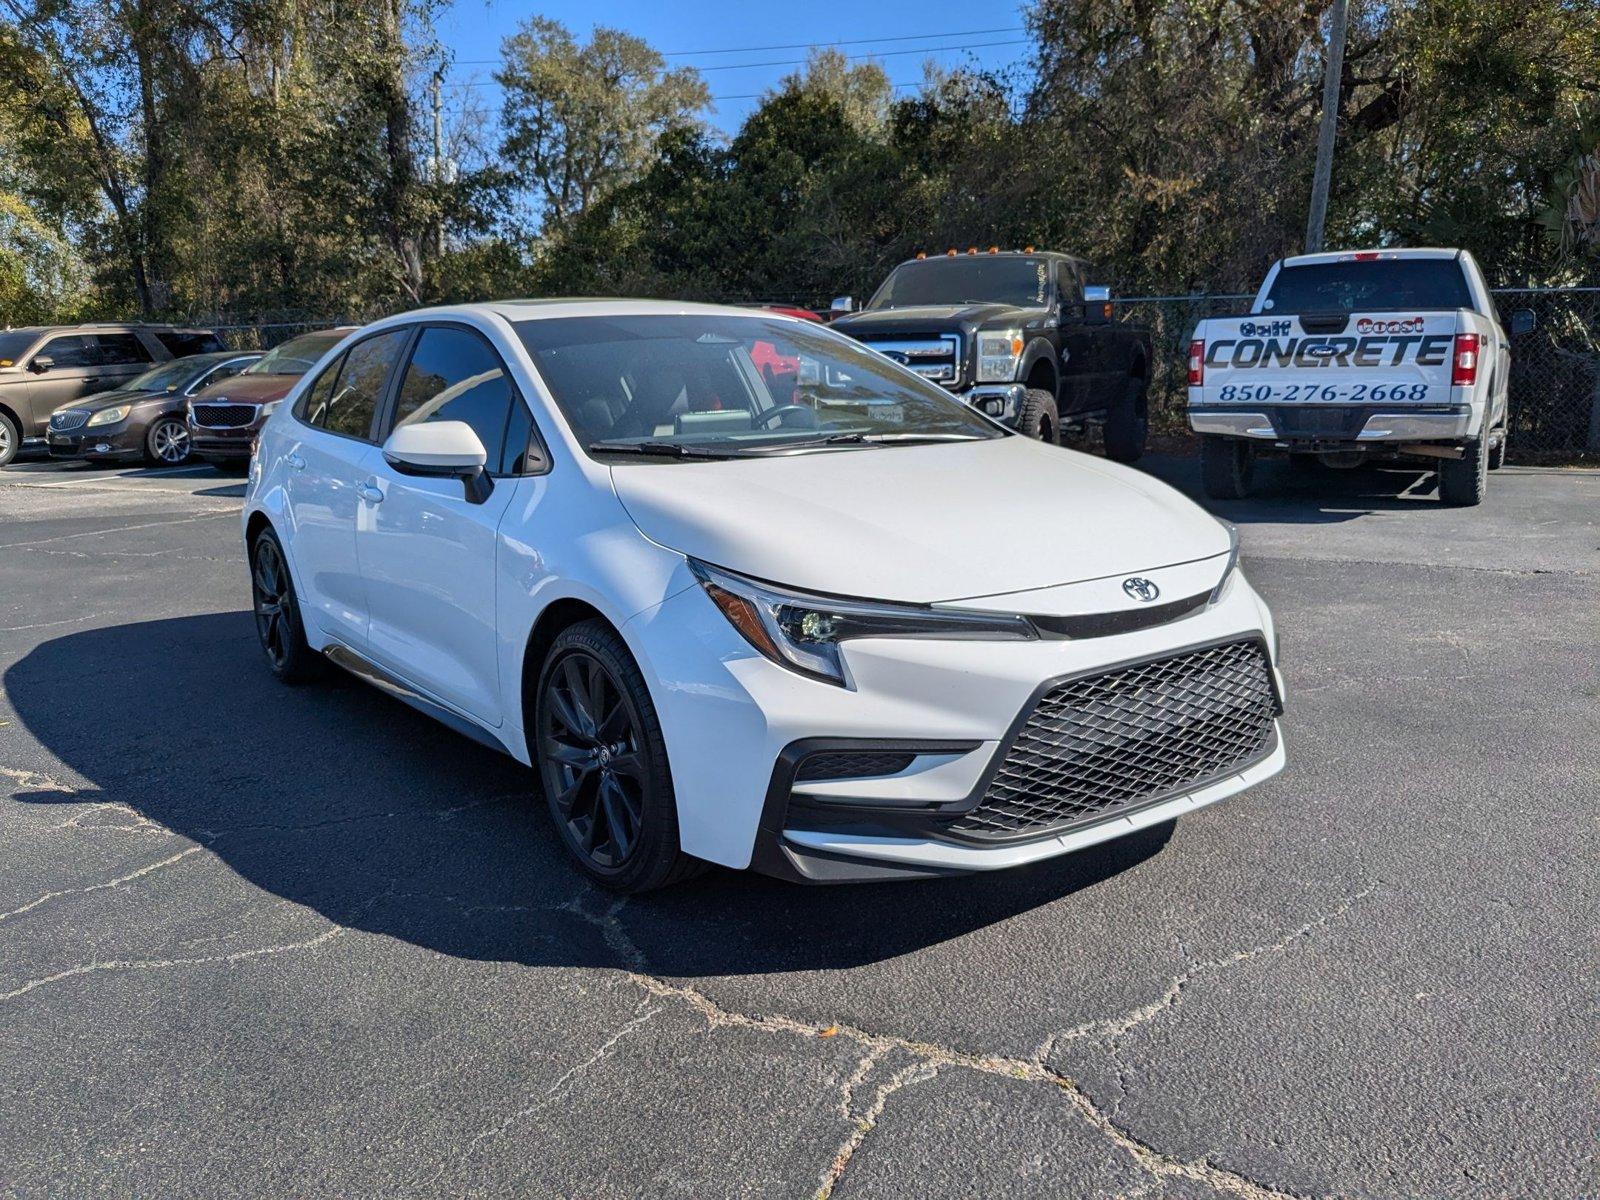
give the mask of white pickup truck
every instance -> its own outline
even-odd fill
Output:
[[[1439,498],[1449,505],[1478,505],[1487,489],[1487,473],[1503,462],[1507,432],[1508,341],[1479,268],[1469,253],[1453,249],[1399,249],[1307,255],[1280,260],[1269,270],[1248,316],[1204,319],[1193,332],[1188,365],[1189,426],[1200,436],[1204,487],[1215,498],[1239,498],[1249,491],[1254,457],[1272,448],[1288,451],[1292,463],[1314,456],[1331,466],[1354,466],[1372,455],[1414,457],[1437,462]],[[1532,327],[1531,312],[1513,319],[1514,333]]]

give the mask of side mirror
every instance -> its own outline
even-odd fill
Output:
[[[832,316],[847,315],[855,310],[855,302],[851,296],[840,296],[833,299],[830,304],[829,311]]]
[[[404,425],[394,430],[382,448],[384,460],[400,474],[417,477],[459,479],[463,482],[465,500],[479,505],[485,502],[493,490],[493,482],[486,470],[487,454],[482,442],[468,424],[458,421],[438,421]]]
[[[1094,285],[1084,287],[1084,318],[1087,322],[1100,323],[1109,321],[1112,315],[1111,290],[1108,286]]]
[[[29,365],[29,370],[36,374],[44,374],[53,368],[54,362],[53,357],[42,355],[33,357]]]
[[[1514,336],[1521,336],[1532,332],[1536,326],[1536,314],[1531,310],[1526,309],[1516,311],[1511,315],[1510,326],[1510,333]]]

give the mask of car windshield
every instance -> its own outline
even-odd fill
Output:
[[[212,364],[208,361],[198,362],[186,359],[179,359],[162,364],[144,373],[125,386],[126,390],[144,392],[160,392],[181,389]]]
[[[819,327],[774,317],[707,315],[617,315],[553,318],[519,322],[514,326],[568,423],[590,453],[696,457],[853,448],[909,442],[986,439],[1006,434],[940,389],[862,346]]]
[[[243,374],[262,375],[282,375],[299,376],[309,370],[326,352],[343,339],[345,333],[341,331],[326,331],[301,335],[273,349],[245,370]]]
[[[1281,268],[1262,307],[1266,311],[1293,313],[1422,310],[1451,310],[1473,306],[1461,265],[1454,258],[1427,258],[1317,263]]]
[[[0,367],[13,366],[15,362],[39,337],[40,331],[36,329],[0,330]]]
[[[932,258],[902,264],[891,273],[866,306],[870,310],[929,305],[955,305],[975,303],[994,303],[1020,307],[1045,307],[1048,303],[1049,262],[1045,258],[985,255]]]

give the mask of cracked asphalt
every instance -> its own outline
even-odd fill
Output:
[[[1600,1123],[1600,473],[1506,468],[1480,510],[1442,509],[1416,472],[1264,472],[1264,496],[1215,508],[1242,526],[1245,568],[1278,614],[1289,691],[1284,775],[1167,828],[1016,873],[916,884],[809,890],[724,871],[625,904],[589,887],[564,862],[527,772],[351,680],[298,691],[274,685],[257,659],[238,533],[239,482],[208,471],[95,471],[31,462],[0,475],[0,1195],[733,1197],[1480,1197],[1600,1195],[1595,1149]],[[1156,459],[1151,470],[1195,492],[1193,464]]]

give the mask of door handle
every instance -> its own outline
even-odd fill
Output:
[[[356,491],[359,498],[367,503],[376,504],[381,502],[384,498],[384,493],[377,485],[375,480],[370,480],[365,483],[358,485]]]
[[[285,456],[285,462],[287,466],[293,470],[298,471],[303,470],[306,466],[306,462],[301,456],[291,453]]]

